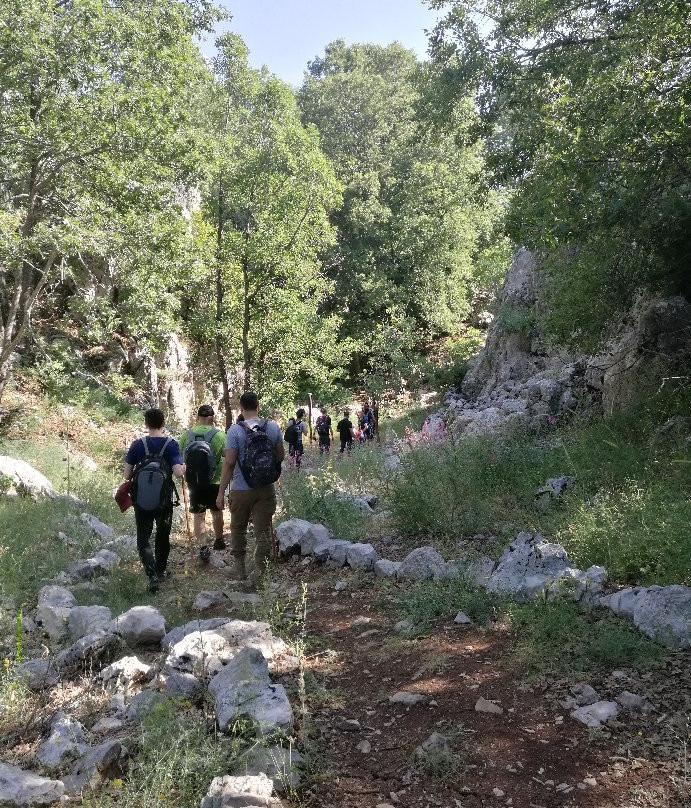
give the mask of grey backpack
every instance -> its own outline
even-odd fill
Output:
[[[146,437],[141,437],[145,451],[145,457],[135,466],[132,476],[132,489],[131,493],[133,504],[146,511],[156,511],[168,507],[173,504],[172,495],[175,489],[171,467],[164,456],[165,450],[172,439],[169,436],[158,453],[151,451]]]

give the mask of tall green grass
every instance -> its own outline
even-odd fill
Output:
[[[520,530],[539,531],[565,545],[575,563],[584,566],[602,563],[619,583],[691,583],[691,545],[687,528],[691,521],[691,444],[682,440],[656,441],[653,413],[648,409],[611,418],[582,421],[541,436],[518,432],[507,436],[456,440],[445,444],[419,448],[404,456],[402,474],[396,478],[390,494],[397,530],[412,541],[431,540],[451,552],[458,541],[480,533],[492,533],[504,544]],[[545,510],[537,507],[534,494],[547,478],[573,474],[578,482],[569,492]]]

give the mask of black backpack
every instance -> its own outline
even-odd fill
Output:
[[[279,479],[281,472],[281,464],[276,457],[273,445],[266,431],[267,420],[263,420],[253,428],[242,421],[240,425],[244,428],[246,435],[244,456],[240,464],[241,471],[246,482],[251,489],[272,484]]]
[[[186,465],[185,478],[190,487],[198,490],[208,488],[216,474],[217,464],[215,453],[211,445],[212,440],[219,431],[217,428],[213,428],[206,433],[196,433],[191,429],[186,432],[188,441],[184,451],[184,460]]]
[[[289,421],[289,424],[284,433],[284,441],[290,444],[295,444],[298,440],[298,433],[297,426],[295,420],[291,418]]]
[[[146,455],[133,469],[131,495],[133,504],[146,511],[156,511],[167,507],[173,504],[178,505],[179,501],[173,481],[172,469],[163,454],[172,439],[168,437],[159,452],[151,452],[146,437],[141,438]],[[172,503],[172,492],[175,492],[177,501]]]
[[[328,416],[322,415],[316,420],[316,429],[319,436],[324,437],[329,436],[329,421]]]

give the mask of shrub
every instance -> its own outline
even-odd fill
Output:
[[[525,605],[507,604],[507,611],[513,631],[512,652],[531,674],[566,673],[577,676],[599,668],[608,669],[632,664],[639,668],[653,663],[661,656],[662,649],[639,633],[627,622],[613,616],[602,617],[581,612],[574,604],[539,601]]]
[[[495,599],[484,590],[473,586],[463,575],[439,581],[420,581],[401,591],[397,592],[393,599],[393,606],[401,616],[409,618],[417,625],[425,628],[435,619],[452,617],[459,611],[464,611],[475,623],[486,624],[495,609]]]
[[[505,305],[499,308],[497,315],[497,323],[504,331],[528,335],[533,329],[536,323],[535,313],[531,307],[520,305]]]

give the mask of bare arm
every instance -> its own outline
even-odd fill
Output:
[[[132,465],[128,463],[124,463],[123,469],[124,479],[127,480],[131,479],[133,469]]]
[[[216,505],[219,510],[223,509],[225,493],[232,478],[237,460],[238,454],[238,449],[226,449],[224,453],[224,458],[219,491],[217,498]]]
[[[172,467],[172,471],[174,475],[178,478],[182,478],[185,474],[186,466],[183,464],[177,464]]]
[[[283,461],[285,457],[285,448],[282,440],[274,445],[274,449],[276,458],[279,462]]]

